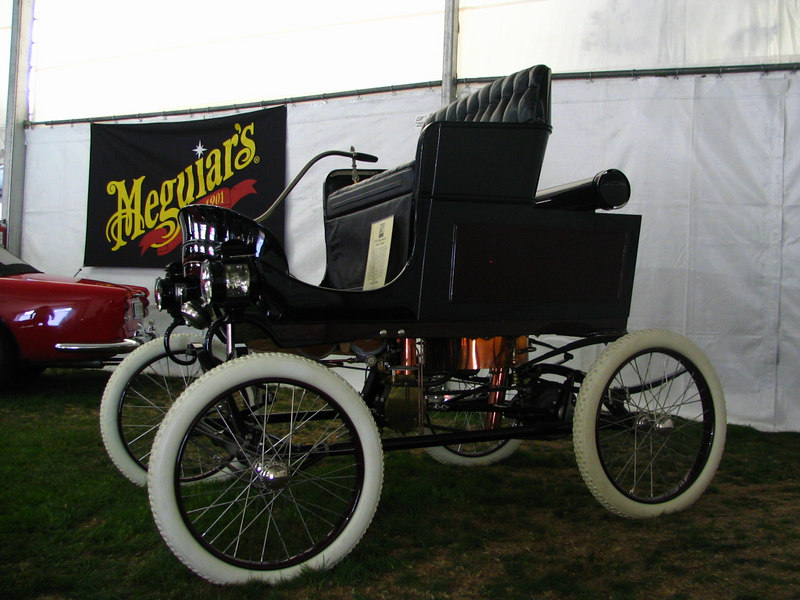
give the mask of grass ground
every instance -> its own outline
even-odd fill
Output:
[[[517,454],[501,465],[466,470],[439,465],[420,451],[387,454],[384,491],[374,522],[352,554],[332,571],[310,574],[282,586],[215,587],[194,576],[173,557],[160,538],[149,513],[146,494],[119,475],[104,452],[98,428],[98,404],[108,374],[97,371],[47,371],[33,384],[0,397],[0,597],[11,599],[232,599],[257,597],[275,599],[563,599],[800,599],[800,433],[765,434],[743,427],[730,427],[725,456],[715,481],[700,501],[684,513],[647,521],[627,521],[608,514],[588,493],[575,466],[570,440],[525,443]]]

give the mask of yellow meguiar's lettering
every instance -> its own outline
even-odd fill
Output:
[[[155,242],[149,247],[158,247],[166,244],[180,234],[177,218],[180,209],[206,196],[209,204],[224,204],[225,194],[219,188],[239,171],[251,164],[256,156],[255,125],[252,121],[248,125],[234,124],[235,132],[217,148],[210,149],[205,157],[200,157],[188,164],[172,178],[155,185],[144,187],[145,175],[129,181],[111,181],[107,183],[107,193],[116,198],[117,210],[106,223],[105,234],[114,251],[151,230],[162,229],[166,231],[159,242]]]
[[[159,207],[160,203],[159,193],[155,190],[151,190],[147,195],[143,212],[144,222],[147,229],[154,229],[158,224],[158,212],[154,213],[155,210]]]
[[[206,158],[206,186],[209,191],[214,189],[221,184],[223,180],[222,167],[222,152],[218,149],[212,149]]]
[[[243,148],[235,156],[234,164],[237,170],[241,170],[250,164],[255,156],[256,152],[256,146],[254,141],[251,137],[254,132],[254,123],[251,123],[243,128],[238,124],[234,127],[240,132],[240,141]]]
[[[177,207],[170,207],[174,196],[174,188],[176,183],[176,179],[170,179],[163,182],[161,186],[160,200],[161,208],[159,215],[159,221],[162,223],[169,221],[176,221],[179,210]]]
[[[142,184],[145,176],[133,180],[130,190],[126,187],[125,181],[112,181],[107,184],[107,193],[112,196],[117,195],[117,210],[107,222],[105,232],[106,239],[113,244],[111,250],[114,251],[127,244],[127,240],[135,239],[144,233],[141,197]]]
[[[238,143],[239,138],[238,134],[234,134],[230,139],[223,141],[224,155],[224,170],[223,181],[233,176],[232,163],[232,150]]]
[[[179,210],[177,207],[170,207],[173,198],[176,179],[171,179],[163,182],[161,186],[160,199],[161,209],[159,215],[159,227],[167,229],[163,237],[163,243],[152,246],[157,247],[165,245],[171,242],[176,236],[180,234],[180,229],[178,225],[177,218]]]
[[[194,191],[194,172],[191,165],[184,169],[177,177],[177,195],[179,208],[182,208],[195,200]]]

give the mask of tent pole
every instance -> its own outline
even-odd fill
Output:
[[[7,248],[17,254],[21,253],[24,179],[25,173],[25,125],[29,118],[28,92],[29,80],[31,33],[33,18],[33,0],[14,0],[12,18],[5,144],[5,166],[3,190],[3,218],[7,220],[8,227]]]
[[[457,56],[459,25],[458,26],[459,8],[459,0],[445,0],[444,33],[443,60],[442,89],[442,104],[445,105],[455,100],[457,87]]]

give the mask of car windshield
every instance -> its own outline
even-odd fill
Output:
[[[36,273],[41,272],[14,255],[6,249],[0,246],[0,276],[5,276],[29,273]]]

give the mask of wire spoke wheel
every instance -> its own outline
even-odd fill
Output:
[[[267,564],[279,567],[294,564],[324,548],[343,527],[353,512],[363,480],[364,459],[353,445],[353,424],[319,392],[292,381],[264,381],[233,392],[221,402],[214,401],[198,417],[187,433],[177,463],[178,498],[185,521],[210,551],[243,566]],[[195,468],[204,453],[202,464],[230,464],[230,454],[236,457],[233,480],[188,486],[185,475]],[[264,386],[271,400],[267,406],[250,406],[246,396],[257,386]],[[331,447],[341,450],[342,455],[330,455]]]
[[[597,446],[604,468],[617,487],[632,498],[644,501],[658,501],[672,497],[694,480],[709,454],[713,432],[713,407],[706,386],[688,371],[680,358],[660,351],[649,351],[635,356],[616,374],[604,393],[597,424]],[[665,374],[664,378],[650,379],[655,369]]]
[[[507,400],[506,396],[509,392],[492,386],[492,379],[487,369],[480,371],[459,373],[426,390],[428,406],[426,426],[431,433],[449,433],[482,430],[503,427],[512,427],[517,422],[506,418],[499,412],[487,410],[492,403],[490,399],[494,395],[494,400]],[[508,439],[466,442],[450,445],[426,448],[426,452],[440,463],[461,466],[475,466],[492,464],[501,461],[513,454],[521,444],[520,440]]]
[[[595,496],[611,511],[624,516],[639,517],[681,510],[694,502],[709,484],[720,460],[725,436],[725,408],[719,381],[706,357],[686,339],[670,332],[651,330],[625,336],[607,348],[590,370],[581,388],[576,407],[574,429],[576,457],[583,476]]]
[[[126,477],[138,485],[145,485],[147,465],[156,432],[168,410],[183,391],[203,373],[199,360],[188,352],[189,343],[200,340],[187,335],[176,335],[170,340],[172,351],[183,365],[168,358],[163,338],[151,340],[126,357],[117,367],[108,382],[101,403],[100,415],[101,431],[107,451],[113,462]]]
[[[348,384],[318,364],[299,357],[274,354],[239,358],[215,369],[188,390],[175,406],[158,434],[150,477],[151,503],[160,531],[178,557],[202,576],[215,582],[230,583],[256,579],[275,582],[298,575],[301,568],[327,568],[345,556],[363,535],[377,505],[382,477],[382,455],[377,430],[365,405]],[[212,466],[225,473],[224,477],[191,478],[197,469],[207,472]]]

